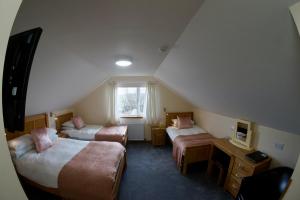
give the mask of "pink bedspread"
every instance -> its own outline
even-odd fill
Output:
[[[122,144],[125,144],[126,142],[127,126],[113,126],[109,127],[103,127],[97,134],[96,132],[95,139],[97,141],[111,141],[118,142]]]
[[[200,133],[202,134],[189,135],[185,135],[177,136],[174,141],[173,144],[173,157],[176,161],[177,165],[177,167],[180,167],[181,165],[182,159],[185,154],[185,152],[186,148],[191,147],[196,147],[204,145],[208,145],[211,144],[212,140],[214,137],[208,133]]]
[[[125,148],[121,144],[114,142],[91,142],[75,156],[63,167],[59,174],[58,181],[58,186],[60,194],[64,199],[85,199],[92,200],[97,199],[106,200],[110,200],[114,199],[116,194],[114,194],[113,190],[116,180],[116,176],[121,159],[124,157],[125,152]]]

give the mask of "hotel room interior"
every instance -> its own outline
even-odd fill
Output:
[[[218,200],[235,199],[239,200],[268,199],[300,200],[300,116],[300,28],[300,4],[295,0],[226,0],[187,0],[183,1],[163,0],[88,0],[42,0],[0,0],[0,7],[0,70],[3,75],[0,115],[0,200],[39,199],[74,199],[167,200],[185,199]]]

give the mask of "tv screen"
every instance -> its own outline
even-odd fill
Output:
[[[22,131],[24,130],[24,126],[25,110],[27,89],[30,72],[36,48],[37,48],[38,42],[42,32],[42,28],[36,28],[11,36],[9,40],[6,53],[3,75],[2,95],[3,113],[4,123],[5,129],[10,132],[13,132],[17,130]]]

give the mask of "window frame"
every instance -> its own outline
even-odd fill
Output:
[[[118,100],[118,89],[121,88],[135,88],[137,89],[136,96],[137,105],[136,110],[137,110],[137,114],[127,114],[117,113],[120,118],[131,118],[140,119],[144,118],[143,113],[141,113],[139,108],[140,106],[140,90],[141,88],[145,88],[146,90],[146,86],[144,85],[140,85],[140,84],[138,85],[121,85],[117,86],[116,95],[116,103],[117,107],[116,111],[118,112],[118,105],[119,107]],[[146,103],[146,99],[143,102]],[[145,94],[146,95],[146,92],[145,90]],[[145,96],[145,98],[147,97]]]

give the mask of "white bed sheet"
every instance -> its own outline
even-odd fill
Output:
[[[18,159],[14,159],[14,163],[17,169],[20,174],[28,179],[33,181],[43,186],[53,188],[58,188],[58,176],[60,172],[64,165],[68,162],[85,147],[86,147],[89,142],[85,141],[75,140],[71,139],[59,138],[53,146],[46,150],[41,153],[37,153],[34,149],[26,153],[19,158]]]
[[[91,141],[89,140],[94,140],[95,136],[96,133],[104,127],[100,125],[86,125],[86,126],[78,130],[79,129],[72,129],[64,130],[61,132],[66,134],[71,138],[82,140],[86,140]]]
[[[172,141],[173,142],[176,137],[180,135],[192,135],[202,133],[206,133],[208,132],[203,129],[195,125],[191,128],[185,129],[179,129],[175,127],[171,126],[166,129],[167,132],[169,136]]]

